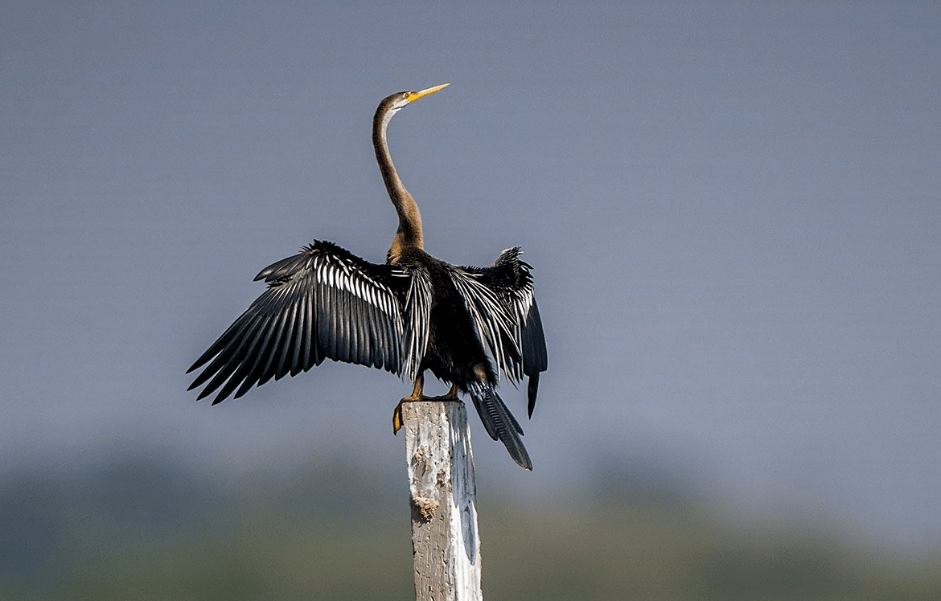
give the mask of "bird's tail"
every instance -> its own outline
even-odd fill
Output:
[[[532,470],[532,464],[529,456],[520,438],[523,432],[519,424],[492,386],[473,381],[468,387],[468,391],[488,433],[492,439],[501,441],[506,447],[512,458],[522,467],[528,470]]]

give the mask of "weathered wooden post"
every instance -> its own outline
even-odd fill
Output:
[[[482,601],[480,582],[480,548],[478,536],[474,466],[465,406],[461,401],[416,401],[403,403],[402,407],[409,478],[413,552],[416,596],[417,601]]]

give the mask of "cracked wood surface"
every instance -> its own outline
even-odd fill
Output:
[[[478,536],[474,466],[465,406],[461,401],[413,401],[402,405],[410,489],[410,500],[416,597],[417,601],[481,601],[480,574],[480,546]]]

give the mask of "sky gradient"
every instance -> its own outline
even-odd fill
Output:
[[[452,86],[400,112],[389,126],[390,148],[403,180],[421,207],[428,252],[456,264],[489,264],[503,248],[521,244],[532,266],[551,357],[534,418],[523,426],[536,470],[524,475],[474,422],[478,478],[512,481],[521,493],[573,489],[591,466],[650,463],[738,510],[812,515],[893,548],[941,548],[941,110],[941,9],[936,2],[628,3],[389,3],[6,2],[0,20],[0,185],[3,294],[0,303],[0,469],[75,469],[123,449],[139,447],[217,469],[305,461],[339,450],[401,470],[401,441],[391,436],[391,409],[412,387],[383,372],[331,363],[213,408],[186,391],[185,369],[263,289],[250,280],[260,269],[316,238],[331,240],[372,261],[383,261],[396,221],[374,161],[369,124],[378,101],[393,92],[450,82]],[[518,417],[525,413],[522,391],[502,395]]]

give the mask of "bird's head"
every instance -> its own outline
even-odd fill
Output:
[[[380,104],[380,108],[387,103],[391,106],[387,109],[393,114],[410,103],[441,90],[449,85],[449,83],[439,85],[419,91],[405,91],[394,94],[388,97]]]

